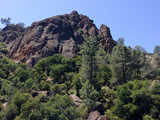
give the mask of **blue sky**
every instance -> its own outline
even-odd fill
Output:
[[[123,37],[127,46],[133,47],[137,45],[144,47],[147,51],[151,53],[156,45],[160,45],[160,0],[78,0],[41,0],[0,0],[0,17],[9,17],[12,19],[11,22],[16,23],[20,22],[24,22],[26,26],[30,26],[32,22],[41,20],[52,16],[59,15],[72,12],[72,10],[77,10],[81,14],[89,16],[94,22],[99,29],[101,24],[105,24],[111,29],[111,33],[114,40],[116,40],[121,37]],[[0,24],[0,28],[5,27]]]

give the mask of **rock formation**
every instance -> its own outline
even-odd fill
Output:
[[[102,24],[100,27],[100,31],[99,29],[100,33],[100,36],[102,36],[102,40],[101,38],[100,43],[103,47],[104,45],[104,50],[109,53],[111,53],[112,49],[115,45],[115,41],[113,40],[111,35],[110,30],[106,25]]]
[[[79,97],[74,94],[71,94],[70,97],[72,101],[76,107],[80,107],[82,105],[82,101]]]
[[[3,29],[0,33],[0,37],[4,43],[5,42],[8,46],[8,50],[10,51],[11,59],[12,59],[19,62],[26,62],[29,67],[31,67],[37,63],[39,59],[50,56],[56,53],[63,54],[64,56],[73,58],[76,53],[78,50],[78,44],[81,44],[84,40],[86,36],[94,35],[103,37],[100,39],[100,43],[104,46],[105,50],[110,53],[112,49],[115,45],[111,35],[108,27],[104,25],[101,26],[99,31],[93,22],[93,20],[90,20],[87,16],[80,14],[77,13],[77,11],[74,11],[70,14],[60,15],[45,19],[41,21],[35,22],[29,27],[24,30],[26,31],[21,31],[15,30],[13,31],[18,31],[18,36],[8,36],[9,31],[5,30],[6,28]]]
[[[91,114],[90,112],[87,120],[107,120],[106,117],[106,116],[100,114],[100,111],[99,113],[96,109],[96,111],[92,111]]]
[[[8,44],[13,41],[19,36],[21,35],[21,34],[24,30],[24,28],[17,24],[17,25],[12,24],[5,27],[5,28],[0,31],[0,42],[6,42],[4,43]]]

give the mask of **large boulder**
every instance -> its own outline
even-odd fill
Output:
[[[82,105],[82,101],[79,97],[74,94],[71,94],[70,97],[72,101],[76,107],[80,107]]]
[[[160,80],[153,80],[150,86],[150,90],[151,89],[154,87],[155,83],[156,83],[160,84]]]
[[[105,115],[101,115],[99,111],[95,110],[96,111],[92,111],[91,114],[90,112],[87,120],[107,120]]]
[[[107,116],[102,115],[96,120],[107,120],[106,117]]]
[[[87,120],[96,120],[101,116],[100,112],[96,111],[91,111],[93,112],[89,113],[89,116]]]

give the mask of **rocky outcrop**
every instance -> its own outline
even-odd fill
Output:
[[[107,120],[106,117],[106,116],[100,114],[100,112],[96,111],[91,111],[93,112],[89,113],[89,116],[87,120]]]
[[[110,30],[106,25],[102,24],[100,27],[100,36],[102,36],[102,39],[100,39],[100,43],[103,47],[104,45],[104,49],[107,53],[111,53],[111,52],[113,48],[116,44],[114,40],[113,40],[111,35]]]
[[[39,95],[37,94],[44,94],[49,95],[49,91],[38,91],[32,90],[31,94],[33,98],[34,97]]]
[[[151,89],[154,87],[155,83],[160,84],[160,80],[153,80],[150,86],[150,90]]]
[[[13,41],[18,37],[21,35],[21,34],[25,29],[18,24],[17,25],[11,24],[5,27],[5,28],[0,31],[0,42],[4,42],[4,43],[8,44]]]
[[[76,107],[80,107],[82,105],[82,101],[79,97],[74,94],[71,94],[70,97],[72,101]]]
[[[46,19],[41,21],[35,22],[23,32],[17,36],[16,37],[11,35],[0,33],[0,38],[2,38],[3,42],[7,43],[9,51],[10,51],[11,59],[21,62],[26,62],[29,67],[31,67],[37,63],[39,59],[50,56],[56,53],[63,54],[64,56],[73,58],[76,53],[78,50],[78,44],[81,44],[84,40],[86,36],[94,35],[99,36],[97,35],[101,35],[102,37],[100,41],[103,46],[105,46],[105,50],[110,53],[112,49],[114,46],[114,42],[111,36],[109,28],[104,25],[101,26],[99,31],[93,22],[93,20],[90,20],[87,16],[80,14],[79,15],[77,11],[74,11],[70,14],[60,15],[49,18]],[[4,37],[7,36],[7,38]]]

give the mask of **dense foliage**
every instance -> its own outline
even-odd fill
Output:
[[[107,119],[112,120],[154,120],[160,119],[160,70],[159,66],[160,52],[159,47],[156,46],[154,54],[148,54],[142,47],[138,46],[133,49],[124,45],[124,40],[121,38],[118,45],[114,47],[111,54],[107,54],[99,44],[97,40],[98,38],[94,36],[89,36],[81,47],[80,51],[75,58],[71,59],[59,54],[55,54],[49,57],[41,59],[33,68],[27,68],[24,63],[17,64],[8,58],[9,54],[4,43],[0,43],[0,115],[0,119],[5,120],[77,120],[86,119],[91,111],[97,110],[106,115]],[[79,107],[75,106],[70,98],[70,94],[74,94],[83,100],[83,104]]]

